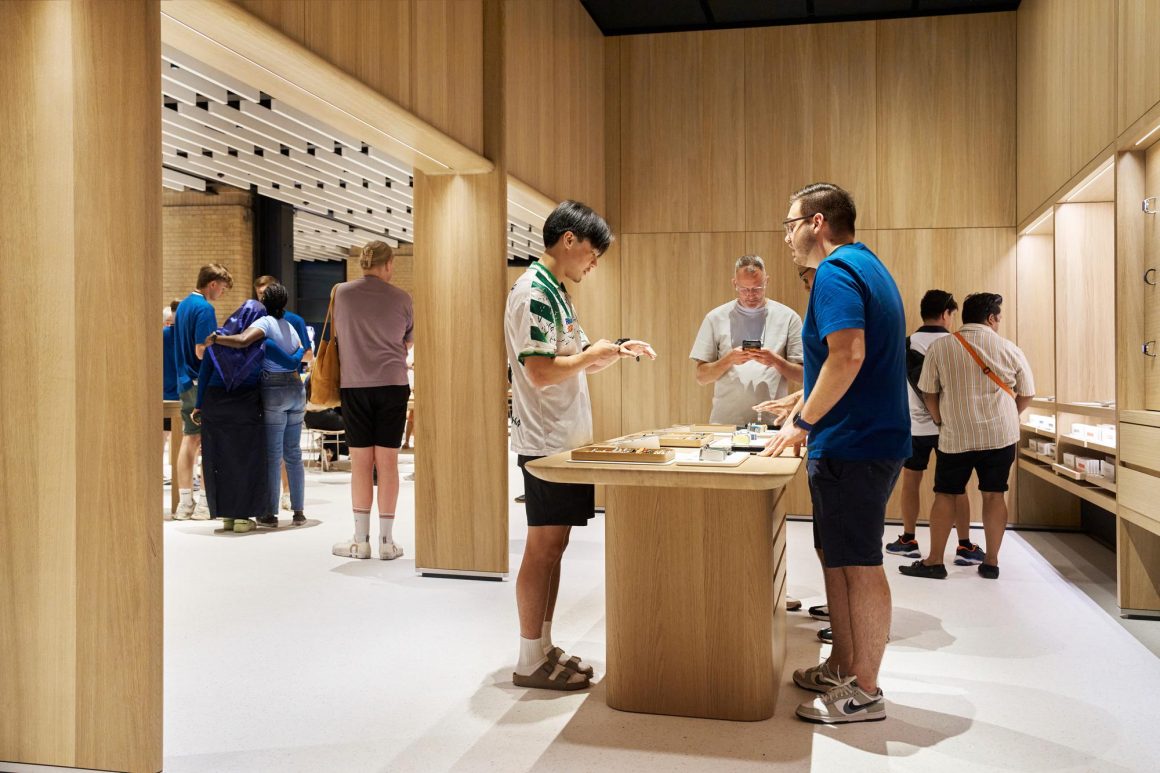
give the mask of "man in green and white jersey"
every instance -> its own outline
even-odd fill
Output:
[[[656,356],[649,344],[634,340],[619,344],[603,339],[591,343],[582,329],[564,281],[581,282],[613,240],[610,227],[597,213],[579,202],[565,201],[547,218],[543,229],[545,252],[515,283],[508,298],[505,316],[505,343],[512,374],[512,444],[524,476],[528,533],[516,587],[521,633],[520,654],[512,679],[517,686],[573,691],[589,686],[592,668],[551,643],[551,628],[559,582],[561,560],[573,526],[586,526],[595,511],[594,486],[545,482],[526,471],[527,462],[592,442],[592,414],[586,378],[626,357]]]

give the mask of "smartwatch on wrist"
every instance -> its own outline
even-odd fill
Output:
[[[809,432],[813,430],[813,424],[807,422],[802,419],[800,414],[799,414],[793,418],[793,425],[806,431]]]

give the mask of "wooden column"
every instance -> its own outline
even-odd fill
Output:
[[[506,297],[506,166],[504,162],[503,11],[502,0],[484,0],[484,96],[482,120],[485,156],[495,164],[494,171],[472,175],[431,175],[415,170],[415,339],[421,351],[415,374],[423,396],[416,401],[416,566],[420,571],[491,575],[508,573],[508,525],[506,367],[503,326]]]
[[[159,771],[162,764],[162,546],[156,447],[161,425],[161,341],[154,314],[160,301],[160,38],[157,0],[0,3],[5,52],[0,57],[0,154],[5,160],[4,186],[14,194],[0,211],[0,321],[7,343],[0,354],[0,760],[120,771]]]

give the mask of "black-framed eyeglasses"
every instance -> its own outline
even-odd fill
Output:
[[[791,234],[795,229],[790,227],[790,224],[800,221],[809,219],[813,217],[813,214],[808,216],[804,216],[783,220],[783,226],[787,234]]]

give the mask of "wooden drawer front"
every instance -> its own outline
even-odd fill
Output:
[[[1149,518],[1160,521],[1160,476],[1150,475],[1120,466],[1117,480],[1119,504]]]
[[[1152,516],[1148,516],[1121,505],[1117,510],[1121,519],[1149,532],[1152,534],[1160,536],[1160,514],[1155,514]]]
[[[1121,461],[1154,470],[1160,473],[1160,428],[1125,423],[1121,423],[1119,430],[1119,453]]]

